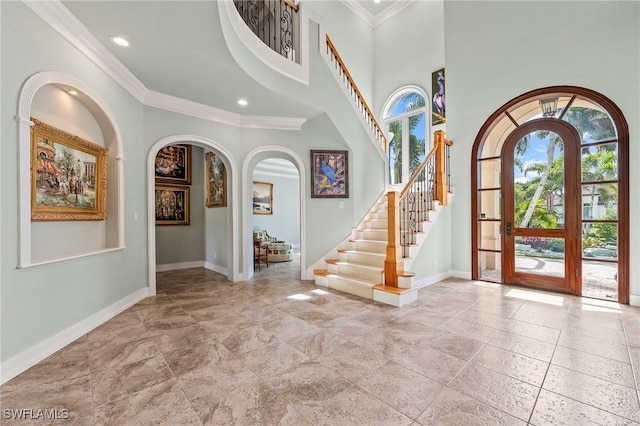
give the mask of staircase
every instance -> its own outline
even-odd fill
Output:
[[[368,299],[399,306],[406,303],[394,303],[385,300],[397,298],[378,293],[382,292],[394,294],[400,299],[411,299],[410,293],[416,292],[418,288],[413,285],[413,274],[409,270],[415,257],[427,239],[428,234],[442,207],[438,202],[434,203],[434,209],[427,212],[417,224],[414,243],[403,247],[404,255],[399,273],[399,287],[384,286],[385,262],[388,243],[388,235],[387,218],[388,213],[386,193],[371,209],[364,220],[340,246],[337,250],[338,258],[325,258],[325,269],[314,269],[315,280],[316,284]]]
[[[316,284],[362,297],[397,306],[401,306],[417,299],[417,288],[413,283],[414,274],[409,270],[414,259],[427,237],[439,212],[448,201],[449,192],[448,163],[448,148],[452,143],[446,140],[442,131],[437,131],[435,139],[434,148],[405,187],[398,193],[393,187],[380,197],[351,235],[341,243],[335,251],[336,257],[329,257],[324,260],[325,269],[313,269]]]

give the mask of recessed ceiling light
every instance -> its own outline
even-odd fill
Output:
[[[374,3],[380,3],[381,0],[374,0]]]
[[[124,38],[119,36],[111,36],[110,38],[112,42],[122,47],[128,47],[130,46],[130,42]]]
[[[244,106],[248,105],[248,101],[245,99],[242,98],[237,101],[237,102],[239,105]]]
[[[68,93],[74,96],[77,96],[78,94],[79,93],[75,90],[72,89],[68,90]]]

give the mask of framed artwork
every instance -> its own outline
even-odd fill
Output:
[[[156,225],[189,225],[190,217],[190,188],[182,186],[175,186],[155,185],[155,209]]]
[[[106,220],[107,174],[108,149],[71,134],[31,117],[34,124],[31,128],[31,221],[73,221]]]
[[[227,205],[226,174],[226,170],[224,164],[219,156],[210,152],[205,154],[205,163],[206,199],[205,201],[206,207],[223,207]]]
[[[442,124],[446,122],[445,91],[445,69],[443,68],[432,73],[432,91],[433,95],[432,102],[432,125]]]
[[[155,163],[155,171],[156,183],[184,185],[191,185],[191,145],[170,145],[161,149],[156,156]]]
[[[348,171],[348,151],[311,150],[311,170],[312,174],[311,181],[311,198],[349,198]]]
[[[252,187],[253,214],[260,215],[273,215],[273,183],[258,182],[254,181]]]

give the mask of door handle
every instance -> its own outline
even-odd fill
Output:
[[[506,234],[507,236],[511,236],[512,234],[512,224],[509,222],[507,222],[506,225]]]

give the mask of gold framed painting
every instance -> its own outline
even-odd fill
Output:
[[[190,225],[190,187],[178,186],[155,185],[155,215],[156,225]]]
[[[191,145],[178,145],[170,145],[163,148],[157,153],[155,160],[155,179],[156,183],[175,185],[191,185]]]
[[[107,168],[108,150],[104,147],[52,126],[37,119],[30,118],[34,124],[31,128],[31,221],[72,221],[103,220],[107,218],[106,210],[107,190]]]
[[[273,215],[273,183],[259,182],[254,181],[252,187],[253,214],[258,215]]]
[[[211,152],[205,153],[205,170],[206,174],[205,178],[206,186],[206,198],[205,203],[206,207],[223,207],[227,205],[226,172],[224,164],[219,156]]]

